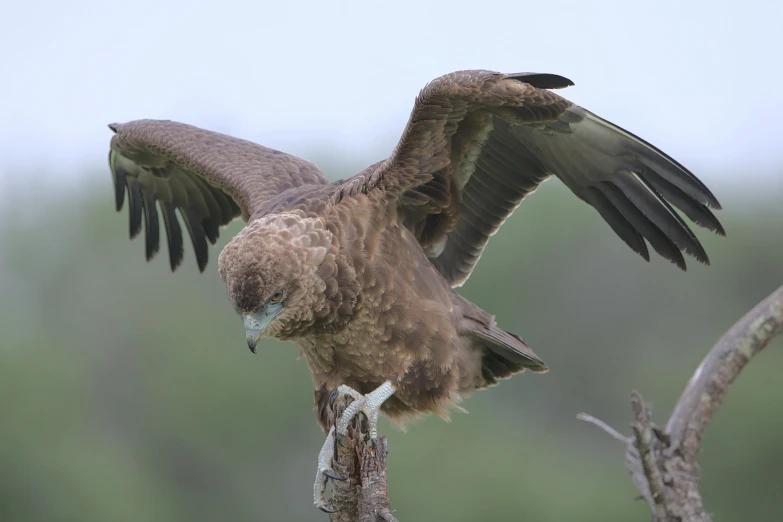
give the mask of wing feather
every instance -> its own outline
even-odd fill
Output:
[[[190,236],[199,269],[203,271],[208,264],[209,243],[215,244],[219,236],[219,229],[238,217],[247,220],[268,200],[288,190],[307,185],[325,185],[327,181],[315,165],[302,159],[240,139],[175,122],[154,120],[140,120],[122,124],[113,124],[109,126],[116,134],[112,137],[109,162],[114,184],[115,205],[118,212],[122,209],[127,191],[129,212],[129,228],[131,239],[139,234],[143,224],[145,229],[145,253],[148,261],[154,257],[160,247],[159,218],[156,208],[159,204],[168,241],[171,270],[175,270],[183,260],[183,241],[178,212]]]
[[[525,73],[507,75],[489,71],[459,71],[434,80],[420,93],[400,142],[390,157],[347,181],[341,195],[381,189],[397,200],[399,220],[416,235],[431,260],[454,287],[463,283],[469,277],[489,238],[523,200],[551,175],[558,177],[581,199],[594,207],[613,230],[633,251],[649,261],[647,245],[682,269],[686,269],[683,252],[706,264],[710,263],[704,248],[675,208],[698,225],[723,235],[724,229],[709,208],[720,209],[719,201],[699,179],[675,160],[642,139],[548,90],[572,85],[571,81],[556,75]]]
[[[593,206],[621,239],[634,251],[643,257],[646,261],[650,260],[649,252],[643,237],[598,188],[592,186],[587,188],[583,196],[586,201]]]
[[[181,228],[178,221],[175,208],[173,204],[169,202],[165,202],[161,201],[161,208],[163,212],[164,224],[168,241],[170,266],[173,272],[181,263],[184,255],[183,239]]]
[[[131,239],[135,238],[141,230],[142,226],[142,218],[143,198],[140,184],[131,182],[128,188],[129,208],[129,234]]]
[[[160,245],[160,241],[158,215],[156,204],[156,197],[153,195],[150,197],[143,198],[143,208],[145,220],[145,254],[147,261],[151,260],[158,251]]]

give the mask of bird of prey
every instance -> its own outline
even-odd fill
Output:
[[[113,125],[109,159],[115,187],[116,207],[121,210],[127,191],[131,238],[145,225],[146,257],[151,260],[160,247],[159,216],[163,219],[172,271],[183,261],[183,235],[177,211],[192,241],[199,270],[206,268],[210,243],[215,244],[220,228],[240,216],[247,225],[224,247],[217,264],[230,301],[243,320],[251,352],[264,335],[296,343],[312,373],[317,419],[328,436],[320,455],[314,500],[318,507],[329,509],[324,494],[335,434],[344,434],[353,415],[365,413],[374,438],[379,411],[398,423],[429,411],[443,416],[466,395],[523,371],[546,372],[546,364],[516,335],[497,326],[492,316],[454,291],[468,279],[488,241],[523,199],[551,175],[559,178],[578,198],[591,205],[630,248],[649,261],[648,246],[685,271],[683,252],[708,265],[707,253],[674,207],[697,224],[722,235],[724,230],[709,208],[721,208],[710,190],[682,165],[647,142],[552,92],[574,84],[560,75],[529,73],[506,74],[478,70],[454,72],[431,81],[418,95],[405,130],[391,155],[347,179],[329,183],[313,163],[257,144],[172,121],[142,120]],[[356,398],[336,424],[328,405],[330,393],[339,388]]]

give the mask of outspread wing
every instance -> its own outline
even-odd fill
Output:
[[[352,193],[380,188],[397,198],[398,218],[414,233],[434,264],[455,287],[467,280],[488,240],[525,197],[552,174],[558,177],[580,198],[594,207],[612,228],[633,250],[649,261],[648,245],[684,270],[683,251],[704,263],[710,263],[702,246],[673,206],[699,225],[724,235],[724,230],[709,208],[720,209],[718,201],[702,182],[676,161],[636,136],[578,106],[547,89],[567,87],[573,82],[557,75],[528,73],[504,74],[487,71],[461,71],[438,78],[426,86],[417,99],[408,124],[392,156],[348,181],[345,190]]]
[[[108,125],[116,134],[112,137],[109,161],[115,188],[116,209],[121,211],[127,191],[130,220],[130,237],[136,237],[145,222],[146,256],[149,261],[160,249],[158,205],[168,239],[170,263],[172,271],[181,263],[183,256],[183,237],[176,213],[180,214],[192,240],[199,269],[203,272],[208,260],[208,241],[214,245],[219,235],[219,229],[241,215],[245,222],[264,201],[289,189],[304,185],[328,183],[318,168],[308,161],[240,139],[172,121],[139,120],[127,123]]]

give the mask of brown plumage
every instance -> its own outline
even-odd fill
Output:
[[[389,380],[395,389],[382,410],[397,422],[420,413],[435,412],[442,415],[463,396],[523,370],[546,371],[546,366],[520,338],[496,326],[493,317],[452,290],[467,280],[489,238],[529,192],[553,174],[563,181],[578,197],[593,206],[627,245],[649,261],[648,246],[684,270],[684,252],[708,264],[704,249],[672,205],[697,224],[723,235],[723,229],[709,208],[721,208],[712,193],[689,171],[653,146],[550,91],[573,83],[557,75],[523,73],[509,75],[486,71],[462,71],[435,79],[420,93],[402,138],[389,158],[344,181],[328,184],[314,164],[252,143],[175,122],[143,120],[113,126],[110,157],[119,211],[128,192],[131,237],[139,233],[144,220],[148,260],[159,250],[159,214],[163,217],[173,271],[182,260],[182,232],[175,213],[178,209],[193,243],[200,270],[207,266],[208,242],[215,243],[219,228],[240,215],[248,224],[222,251],[218,263],[232,303],[245,320],[251,350],[262,334],[297,343],[312,373],[319,422],[325,430],[332,426],[327,399],[334,388],[345,384],[365,395]]]

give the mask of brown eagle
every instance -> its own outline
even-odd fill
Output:
[[[460,71],[433,80],[420,92],[400,141],[390,156],[348,179],[329,183],[313,163],[250,142],[172,121],[141,120],[114,125],[109,158],[118,210],[122,208],[127,190],[131,238],[145,225],[146,256],[149,261],[160,248],[159,215],[167,233],[171,269],[175,270],[183,258],[183,234],[176,214],[177,210],[192,241],[200,271],[206,268],[210,243],[216,243],[220,227],[241,216],[247,225],[221,252],[217,263],[231,302],[244,321],[248,345],[252,352],[263,335],[296,342],[312,373],[319,424],[329,435],[320,456],[315,492],[316,506],[328,509],[323,495],[335,432],[342,433],[355,413],[366,413],[375,436],[379,410],[396,422],[431,411],[443,416],[466,395],[526,369],[546,372],[546,364],[516,335],[497,327],[492,316],[453,291],[470,276],[489,238],[521,202],[552,174],[564,182],[576,196],[594,207],[622,240],[648,261],[648,245],[685,271],[684,252],[708,265],[707,253],[673,206],[698,225],[723,235],[724,229],[710,210],[721,207],[709,189],[681,164],[643,140],[550,91],[574,84],[569,79],[551,74]],[[339,387],[356,398],[336,427],[328,406],[329,394]]]

